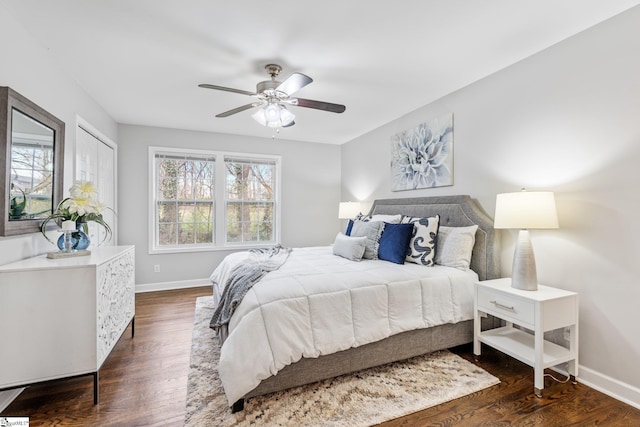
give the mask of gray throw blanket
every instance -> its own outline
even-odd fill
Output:
[[[222,328],[226,328],[234,311],[247,293],[264,275],[281,267],[287,259],[291,251],[291,248],[285,248],[279,245],[265,249],[255,249],[249,250],[250,254],[246,261],[238,265],[232,270],[226,283],[218,305],[214,313],[210,322],[210,327],[216,331]]]

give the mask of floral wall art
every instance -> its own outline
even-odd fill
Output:
[[[392,137],[391,180],[391,191],[398,191],[437,187],[453,185],[453,114],[449,114],[423,123],[411,129],[398,133]]]

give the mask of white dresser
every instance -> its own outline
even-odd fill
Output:
[[[98,402],[98,371],[129,323],[133,324],[135,312],[135,246],[105,246],[91,249],[91,255],[50,260],[43,255],[0,266],[0,384],[0,390],[61,378],[85,375],[94,375],[94,403]]]

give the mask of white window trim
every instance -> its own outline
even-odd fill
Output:
[[[276,155],[205,150],[152,146],[148,146],[148,180],[149,184],[148,205],[148,254],[157,254],[197,252],[222,251],[257,248],[266,244],[226,243],[225,175],[224,160],[225,156],[249,159],[274,161],[276,165],[275,223],[274,238],[276,243],[281,243],[281,171],[282,163],[281,156]],[[210,244],[161,247],[155,247],[156,222],[155,201],[156,188],[155,169],[155,156],[159,153],[188,154],[214,157],[216,162],[215,171],[214,218],[214,243]]]

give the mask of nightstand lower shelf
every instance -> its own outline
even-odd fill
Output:
[[[512,327],[502,327],[481,332],[479,339],[480,341],[513,357],[530,366],[535,365],[535,350],[534,335]],[[554,343],[545,340],[543,343],[542,368],[548,368],[574,359],[575,355],[567,349]]]

